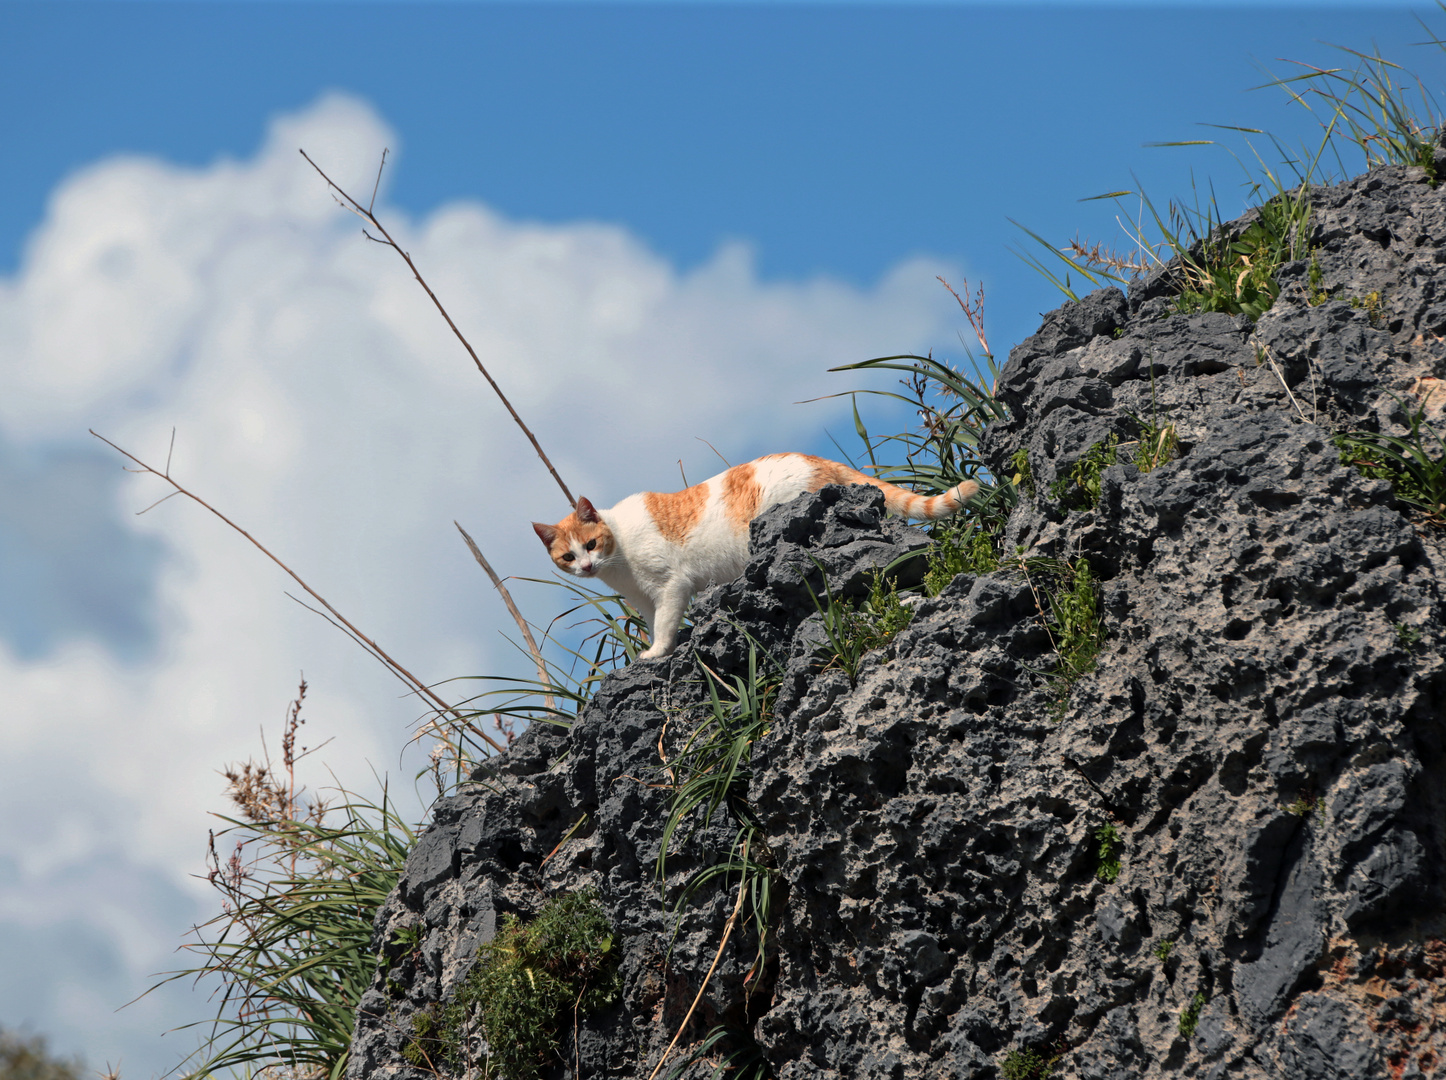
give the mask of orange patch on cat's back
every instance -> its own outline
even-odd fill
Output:
[[[645,507],[665,539],[675,543],[682,544],[702,515],[708,497],[707,484],[698,484],[675,493],[664,493],[648,492],[644,494]]]
[[[757,514],[762,500],[762,490],[755,476],[754,463],[750,462],[728,469],[723,478],[723,498],[726,514],[735,531],[746,532],[750,523]]]

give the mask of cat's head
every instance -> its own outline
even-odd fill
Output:
[[[534,522],[533,527],[555,564],[565,572],[582,577],[592,577],[616,551],[616,541],[609,527],[604,523],[591,503],[584,497],[579,497],[574,511],[555,525],[550,525]]]

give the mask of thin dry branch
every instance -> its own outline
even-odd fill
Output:
[[[981,347],[986,356],[992,358],[993,354],[988,345],[984,325],[984,289],[982,283],[978,286],[972,306],[940,275],[935,278],[951,293],[959,304],[972,328]],[[964,290],[968,292],[967,277],[964,281]]]
[[[547,688],[552,685],[543,657],[529,626],[517,607],[503,581],[497,574],[468,533],[454,519],[454,526],[458,529],[472,554],[488,576],[499,593],[523,636],[536,667],[540,683]],[[554,696],[549,692],[544,698],[548,711],[555,711]]]
[[[339,197],[339,203],[375,228],[381,234],[382,240],[363,230],[364,235],[370,240],[390,247],[398,253],[435,306],[515,422],[527,437],[539,457],[561,490],[571,506],[576,507],[576,501],[532,432],[526,425],[433,291],[422,276],[408,253],[403,250],[390,235],[375,214],[372,205],[364,207],[341,188],[303,151],[299,151],[303,157]],[[387,152],[384,149],[377,179],[378,187]],[[374,186],[373,205],[377,193]]]
[[[725,925],[723,936],[714,959],[689,1009],[672,1040],[648,1080],[655,1080],[689,1023],[723,955],[730,936],[739,918],[747,890],[747,877],[746,872],[740,881],[738,895],[734,908]],[[742,848],[741,861],[746,864],[750,840],[745,840]]]
[[[462,713],[442,699],[426,684],[393,659],[372,639],[365,635],[284,563],[245,530],[203,499],[178,483],[169,474],[169,457],[166,471],[157,470],[91,429],[90,433],[137,465],[139,471],[160,477],[176,490],[172,493],[183,495],[210,512],[246,539],[294,580],[309,595],[324,607],[346,631],[400,680],[439,712],[449,714],[460,722],[466,723]],[[480,731],[479,735],[499,754],[505,748]]]

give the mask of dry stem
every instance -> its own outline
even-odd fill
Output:
[[[204,500],[175,481],[169,474],[169,454],[165,472],[157,470],[91,429],[91,434],[139,466],[139,471],[154,475],[164,480],[176,490],[171,493],[185,496],[212,513],[250,542],[295,581],[308,594],[325,608],[349,634],[410,689],[429,702],[440,713],[448,713],[463,724],[467,721],[457,709],[442,699],[427,685],[388,655],[374,640],[366,636],[274,554],[242,528]],[[481,731],[476,732],[499,754],[505,748]]]
[[[982,283],[978,286],[972,305],[960,296],[942,276],[935,276],[956,299],[975,333],[981,347],[986,356],[992,358],[993,354],[988,345],[984,328],[984,289]],[[964,281],[964,290],[968,292],[967,277]]]
[[[304,151],[300,150],[302,156],[340,198],[341,204],[375,228],[383,239],[373,236],[364,229],[363,233],[369,240],[389,246],[398,253],[472,359],[477,368],[529,441],[571,506],[576,507],[576,501],[530,430],[480,360],[476,352],[454,322],[436,295],[422,276],[408,253],[399,246],[375,215],[373,208],[376,192],[375,186],[371,203],[364,207],[336,184]],[[378,186],[388,151],[384,150],[378,173]]]

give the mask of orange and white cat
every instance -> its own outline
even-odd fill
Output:
[[[772,454],[735,467],[677,493],[644,492],[627,497],[610,509],[598,510],[585,498],[579,498],[575,510],[555,525],[532,524],[556,565],[567,573],[586,578],[597,577],[623,596],[647,621],[652,637],[651,646],[638,657],[648,661],[672,653],[682,618],[690,598],[702,588],[740,577],[748,559],[749,523],[765,509],[831,484],[867,484],[882,490],[888,511],[907,518],[934,519],[951,515],[978,491],[979,485],[970,479],[939,495],[927,498],[844,465],[806,454]]]

